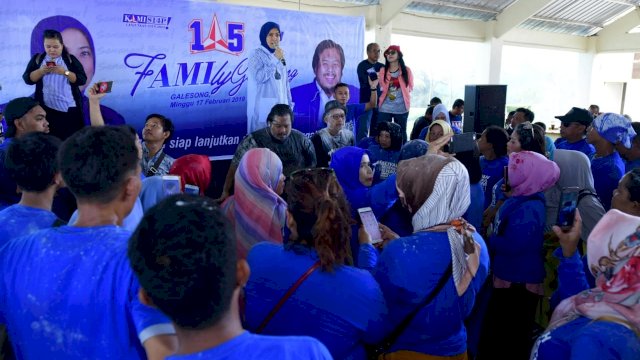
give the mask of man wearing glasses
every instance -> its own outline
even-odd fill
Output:
[[[325,109],[323,119],[328,126],[317,131],[311,138],[315,151],[317,159],[317,165],[321,167],[329,167],[330,157],[332,152],[340,148],[347,146],[355,146],[355,141],[353,132],[345,128],[346,116],[347,108],[342,104],[336,100],[332,100],[325,105]]]
[[[573,107],[569,112],[562,116],[556,116],[561,122],[560,132],[561,138],[556,140],[555,143],[556,149],[573,150],[582,152],[592,159],[595,153],[595,149],[593,145],[589,144],[586,140],[586,136],[587,128],[593,123],[593,118],[591,114],[588,110],[576,107]]]

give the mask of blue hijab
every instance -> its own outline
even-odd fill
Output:
[[[352,212],[361,207],[370,206],[367,196],[368,188],[360,182],[359,176],[360,166],[363,155],[369,155],[368,151],[358,147],[350,146],[338,149],[334,152],[331,157],[330,167],[334,169],[337,178],[352,208]]]
[[[400,154],[399,161],[406,160],[414,158],[419,157],[426,154],[428,150],[428,145],[425,140],[416,139],[408,142],[401,148]]]
[[[267,22],[261,27],[260,34],[260,41],[262,46],[272,53],[274,53],[276,49],[271,49],[268,45],[266,41],[267,36],[272,29],[276,28],[280,33],[280,28],[278,24],[273,22]]]

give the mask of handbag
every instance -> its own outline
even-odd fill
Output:
[[[264,330],[270,321],[276,314],[284,304],[293,294],[302,283],[321,265],[319,259],[294,283],[282,297],[274,307],[268,314],[262,322],[256,329],[254,333],[259,335]]]
[[[405,330],[414,318],[422,309],[433,301],[433,300],[439,293],[452,275],[452,262],[450,262],[447,268],[441,276],[437,284],[424,300],[411,312],[403,319],[397,327],[378,344],[368,347],[368,359],[372,360],[376,360],[380,358],[384,359],[384,356],[398,338]]]

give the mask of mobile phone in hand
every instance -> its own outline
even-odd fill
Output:
[[[358,208],[359,216],[365,229],[370,236],[373,244],[378,243],[382,241],[382,236],[380,232],[379,226],[375,215],[370,207]]]
[[[181,180],[180,176],[172,175],[163,175],[162,178],[163,188],[163,192],[165,196],[169,196],[175,194],[181,194]]]
[[[562,189],[556,224],[558,226],[565,232],[569,231],[573,226],[580,188],[576,187],[566,187]]]
[[[56,66],[56,62],[54,61],[47,61],[46,63],[46,67],[54,67]]]
[[[510,191],[511,191],[511,187],[509,183],[508,170],[508,166],[504,166],[503,169],[503,176],[505,188],[507,192]]]
[[[98,83],[98,90],[97,92],[101,94],[104,93],[110,93],[112,89],[112,87],[113,81],[104,81]]]

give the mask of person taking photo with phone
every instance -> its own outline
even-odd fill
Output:
[[[23,75],[23,79],[27,85],[36,85],[35,97],[46,111],[49,124],[50,133],[64,140],[85,126],[82,113],[82,96],[79,87],[86,83],[87,77],[79,60],[68,52],[64,45],[61,33],[55,30],[45,30],[43,36],[45,53],[36,54],[31,58]]]

